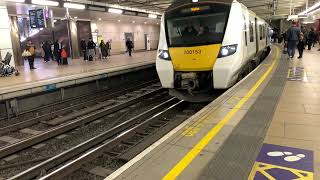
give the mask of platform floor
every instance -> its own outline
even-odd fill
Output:
[[[107,180],[114,179],[137,179],[141,180],[154,179],[181,179],[185,180],[204,179],[216,179],[220,180],[231,179],[277,179],[293,179],[299,177],[303,179],[320,179],[320,64],[319,58],[320,52],[315,49],[310,52],[306,51],[303,59],[288,60],[282,53],[279,47],[273,46],[271,55],[249,76],[241,83],[228,91],[213,102],[134,158],[121,168],[106,178]],[[290,67],[295,67],[294,71],[295,77],[289,78]],[[303,72],[297,69],[304,67]],[[299,72],[302,77],[300,81]]]
[[[60,66],[59,67],[55,61],[51,61],[46,63],[41,59],[36,59],[35,64],[36,70],[30,70],[27,62],[25,62],[25,66],[17,67],[21,75],[18,76],[0,77],[0,91],[6,89],[10,89],[10,87],[19,85],[19,86],[30,83],[42,81],[50,79],[58,79],[64,78],[68,76],[75,75],[79,75],[90,72],[93,72],[106,69],[110,69],[120,67],[129,67],[140,64],[143,65],[148,64],[155,63],[156,55],[156,51],[148,51],[144,52],[140,52],[134,53],[132,57],[130,57],[126,54],[116,55],[111,56],[106,61],[105,59],[101,60],[98,59],[94,61],[90,62],[83,61],[82,59],[69,59],[69,65]]]

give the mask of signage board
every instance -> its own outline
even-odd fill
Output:
[[[45,17],[44,18],[44,13],[43,9],[40,9],[36,10],[29,10],[30,26],[32,28],[45,28],[46,24]]]

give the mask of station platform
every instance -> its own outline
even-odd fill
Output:
[[[41,59],[36,59],[35,64],[36,70],[30,70],[27,62],[26,61],[25,66],[17,67],[20,73],[19,76],[0,77],[0,100],[4,100],[34,93],[45,91],[49,91],[56,88],[61,88],[61,87],[74,85],[112,76],[118,74],[134,71],[151,66],[155,66],[156,51],[147,51],[143,52],[134,53],[132,57],[130,57],[126,54],[116,55],[110,56],[107,60],[103,59],[103,60],[98,59],[94,61],[89,62],[82,59],[69,59],[69,65],[58,66],[54,60],[46,63]]]
[[[311,51],[306,51],[302,60],[294,59],[289,59],[282,52],[281,48],[274,45],[270,54],[255,70],[239,83],[227,91],[207,106],[149,147],[119,169],[107,177],[106,180],[117,179],[137,179],[141,180],[154,179],[181,179],[185,180],[204,179],[231,180],[252,179],[256,180],[273,179],[320,179],[320,70],[320,63],[319,58],[320,52],[315,49]]]

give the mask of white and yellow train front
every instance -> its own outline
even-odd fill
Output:
[[[179,1],[170,6],[162,18],[156,66],[157,70],[162,86],[171,90],[178,91],[182,93],[195,94],[210,91],[214,89],[225,89],[230,87],[238,80],[239,74],[250,57],[256,54],[256,49],[252,50],[244,45],[245,34],[243,29],[249,14],[247,9],[241,4],[237,2],[223,3],[212,1],[200,1],[197,3]]]

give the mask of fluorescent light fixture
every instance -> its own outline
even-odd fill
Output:
[[[66,2],[65,4],[64,2],[64,6],[65,8],[74,9],[81,9],[81,10],[85,9],[86,6],[84,4],[70,3]]]
[[[158,18],[157,17],[157,15],[153,14],[149,14],[148,17],[154,19]]]
[[[123,10],[119,9],[109,8],[108,11],[109,13],[122,14],[123,12]]]
[[[118,22],[121,22],[121,20],[118,20]]]
[[[197,3],[199,1],[197,0],[192,0],[193,3]]]
[[[99,18],[97,19],[100,21],[103,19]]]
[[[32,0],[31,3],[33,4],[45,6],[59,6],[59,2],[55,1],[47,0]]]
[[[24,0],[4,0],[7,2],[11,2],[20,3],[24,3],[26,1]]]
[[[75,16],[74,18],[77,19],[79,17]]]
[[[320,2],[318,2],[306,10],[298,14],[299,15],[301,15],[308,14],[317,9],[320,8]]]

